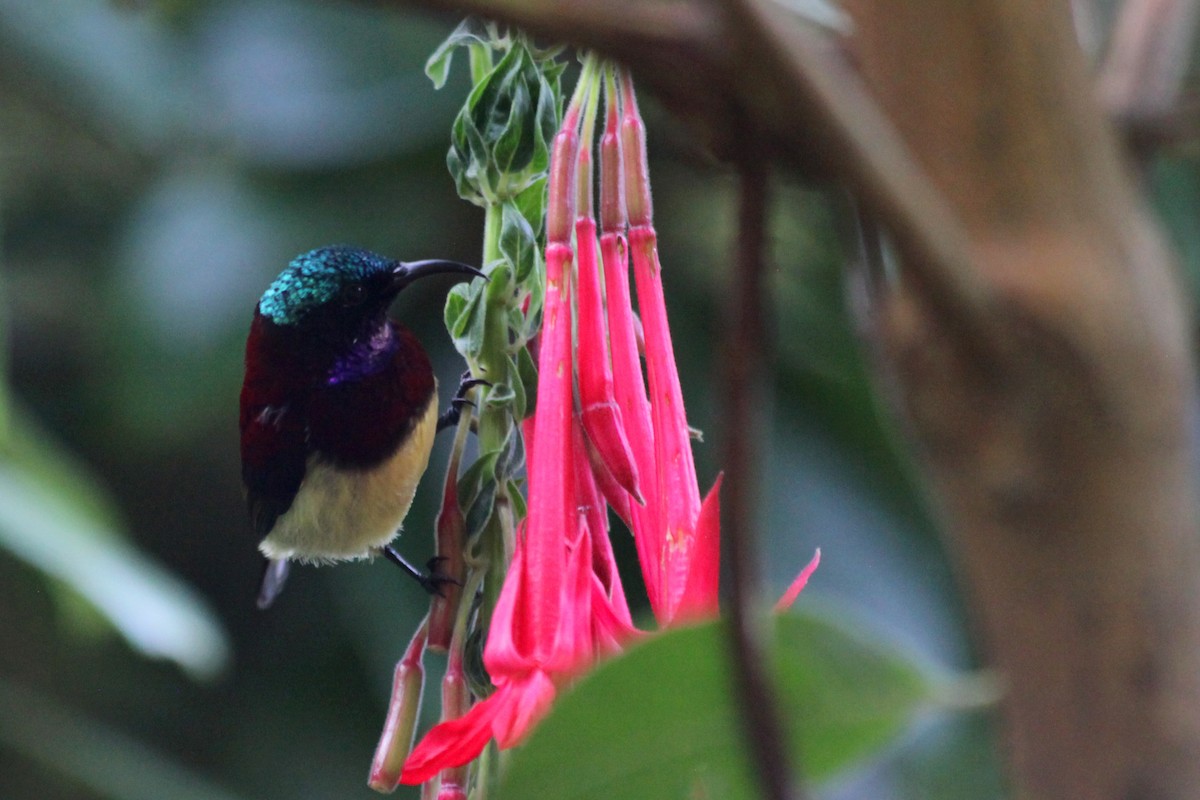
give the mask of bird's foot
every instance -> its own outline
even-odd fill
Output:
[[[437,556],[430,559],[426,566],[427,572],[423,572],[415,567],[389,544],[381,549],[386,558],[399,566],[416,581],[428,594],[444,597],[443,588],[448,584],[461,585],[459,581],[454,578],[439,571],[438,566],[446,557]]]
[[[461,586],[461,582],[453,577],[439,570],[439,563],[447,560],[446,556],[435,556],[426,563],[427,572],[420,584],[429,594],[444,598],[443,587],[448,585]]]
[[[450,408],[439,416],[436,429],[438,431],[457,424],[461,416],[462,408],[466,406],[476,407],[474,403],[467,399],[466,395],[473,387],[482,385],[491,387],[491,383],[483,379],[473,378],[469,371],[463,373],[456,393],[450,404]]]

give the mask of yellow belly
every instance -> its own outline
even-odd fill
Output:
[[[418,484],[427,466],[436,428],[438,413],[436,390],[414,429],[395,455],[368,472],[342,472],[310,456],[304,479],[289,510],[279,518],[269,534],[258,546],[267,558],[319,563],[364,558],[396,537],[409,510]]]

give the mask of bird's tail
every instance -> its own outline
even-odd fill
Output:
[[[256,606],[260,609],[267,609],[272,605],[284,587],[289,571],[289,561],[282,559],[266,559],[264,565]]]

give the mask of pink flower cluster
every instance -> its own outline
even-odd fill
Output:
[[[489,630],[483,661],[497,690],[462,716],[436,725],[409,755],[401,776],[402,783],[418,784],[475,759],[493,737],[502,749],[519,743],[548,710],[560,688],[641,634],[633,625],[608,536],[607,507],[612,507],[633,533],[652,611],[662,627],[718,614],[719,479],[701,501],[664,301],[647,170],[644,128],[628,76],[608,80],[606,125],[601,140],[601,226],[599,238],[592,208],[590,123],[581,128],[579,92],[553,145],[547,220],[546,287],[535,416],[525,423],[528,458],[528,510]],[[642,328],[633,312],[629,278],[631,256]],[[818,562],[814,558],[788,593],[793,600]],[[639,354],[639,333],[644,336],[645,374]],[[462,792],[457,780],[442,789]]]

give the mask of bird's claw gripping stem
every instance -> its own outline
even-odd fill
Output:
[[[492,384],[484,379],[472,378],[469,371],[463,373],[456,393],[450,404],[450,408],[440,415],[437,422],[436,430],[439,431],[457,424],[460,418],[463,406],[468,405],[475,408],[475,404],[466,398],[466,394],[473,388],[481,385],[490,387]]]
[[[447,559],[443,557],[435,557],[430,559],[426,566],[428,573],[423,572],[415,567],[389,544],[382,548],[383,554],[386,558],[399,566],[416,581],[428,594],[444,597],[442,589],[446,584],[461,585],[459,581],[438,571],[438,563]]]

